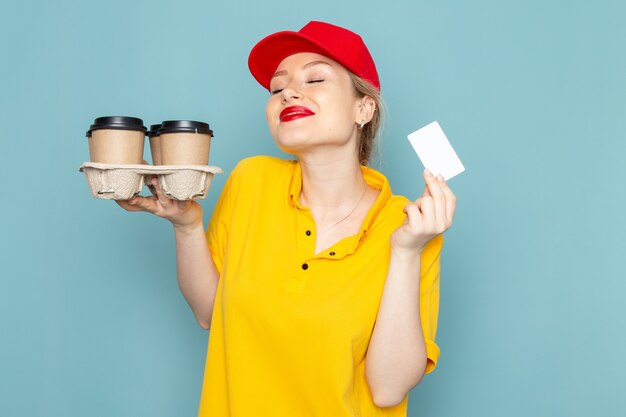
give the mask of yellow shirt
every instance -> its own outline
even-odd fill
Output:
[[[199,414],[204,417],[279,417],[406,416],[407,397],[396,407],[380,408],[374,404],[365,377],[365,356],[377,315],[389,263],[391,234],[404,220],[403,207],[409,202],[406,198],[392,195],[389,183],[383,175],[370,168],[362,167],[365,181],[380,191],[358,234],[344,239],[320,253],[315,254],[315,224],[310,210],[298,204],[302,178],[299,162],[267,157],[253,157],[241,161],[229,177],[216,207],[207,231],[209,246],[220,276],[213,313]],[[443,241],[439,235],[429,243],[422,255],[420,305],[428,358],[427,373],[434,369],[439,353],[435,343],[439,298],[439,257]]]

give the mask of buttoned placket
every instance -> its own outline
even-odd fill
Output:
[[[293,208],[296,216],[295,240],[296,244],[296,256],[293,263],[292,275],[288,279],[286,286],[286,291],[295,294],[301,294],[304,290],[311,274],[315,273],[315,268],[319,266],[321,262],[326,262],[338,260],[352,254],[365,236],[365,229],[357,235],[345,239],[315,255],[316,239],[316,232],[315,223],[311,211],[307,208],[299,207],[296,203]]]
[[[365,228],[355,235],[344,239],[316,255],[315,251],[316,243],[316,232],[315,223],[311,212],[308,208],[300,206],[299,199],[302,183],[300,167],[296,164],[294,170],[288,197],[288,202],[296,217],[295,228],[296,255],[293,261],[292,273],[287,279],[285,290],[290,293],[301,294],[304,290],[310,275],[315,273],[321,262],[327,262],[338,261],[353,254],[366,236],[367,232]],[[371,216],[375,215],[377,211],[381,209],[391,194],[389,187],[381,188],[385,180],[383,176],[374,172],[369,172],[369,176],[372,182],[368,181],[368,185],[380,188],[381,192],[374,207],[370,211],[364,225],[371,223]],[[361,169],[367,170],[366,166]]]
[[[306,285],[308,279],[317,260],[314,253],[316,242],[315,224],[310,210],[300,207],[296,204],[293,208],[296,218],[296,226],[295,230],[296,256],[293,263],[292,273],[288,280],[286,287],[287,292],[298,294],[302,293]]]

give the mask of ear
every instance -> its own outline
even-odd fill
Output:
[[[361,122],[367,123],[371,121],[373,117],[376,110],[376,104],[375,100],[371,97],[366,95],[358,100],[357,105],[357,109],[355,122],[358,126]]]

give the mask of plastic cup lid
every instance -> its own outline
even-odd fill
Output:
[[[151,137],[158,136],[158,130],[161,128],[162,124],[154,124],[152,125],[151,125],[148,132],[148,136]]]
[[[139,118],[123,116],[108,116],[96,118],[94,122],[90,127],[86,134],[87,138],[91,136],[93,130],[108,129],[129,130],[146,132],[146,128],[143,124],[143,120]]]
[[[163,121],[160,128],[158,130],[159,135],[170,133],[187,133],[206,134],[210,134],[213,138],[213,132],[210,128],[209,124],[204,122],[197,121],[181,120],[174,120],[170,121]]]

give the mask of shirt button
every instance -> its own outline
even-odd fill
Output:
[[[308,265],[309,264],[306,263],[302,264],[302,268],[303,270],[307,270],[308,269]]]
[[[311,232],[312,231],[308,230],[305,232],[307,236],[311,236]]]
[[[333,251],[334,252],[330,252],[329,255],[331,256],[335,256],[336,253]]]

